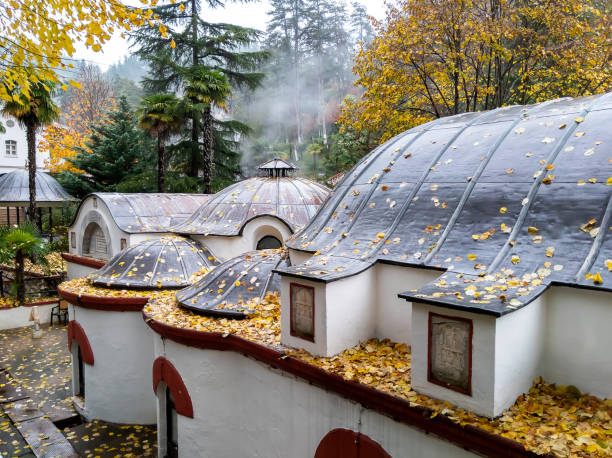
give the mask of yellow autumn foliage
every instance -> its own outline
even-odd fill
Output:
[[[81,1],[59,0],[8,0],[0,2],[0,67],[0,99],[19,101],[19,94],[11,95],[17,87],[24,97],[28,99],[30,84],[41,80],[60,81],[58,72],[72,67],[71,58],[75,56],[77,42],[82,42],[90,49],[98,52],[116,30],[123,32],[147,23],[157,23],[158,19],[149,6],[154,6],[158,0],[141,0],[142,7],[134,7],[118,0],[85,0]],[[76,87],[79,83],[72,82]]]
[[[373,133],[383,141],[410,128],[436,118],[463,112],[485,110],[513,104],[528,104],[564,96],[578,96],[604,92],[612,88],[612,69],[609,52],[612,46],[609,2],[602,0],[553,0],[545,2],[522,2],[511,0],[491,2],[480,0],[402,0],[396,3],[389,2],[385,21],[374,21],[377,36],[371,46],[360,51],[355,60],[356,85],[365,89],[361,100],[347,98],[339,121],[342,128]]]

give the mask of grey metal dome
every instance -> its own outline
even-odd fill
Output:
[[[190,285],[190,277],[203,268],[209,268],[218,264],[206,248],[191,240],[175,236],[168,236],[157,239],[147,240],[125,249],[112,258],[106,265],[89,276],[95,286],[115,288],[146,289],[173,288],[182,288]]]
[[[180,305],[186,308],[205,315],[235,318],[243,318],[253,311],[248,308],[248,301],[254,299],[263,299],[267,293],[280,290],[280,276],[272,271],[277,268],[288,265],[289,261],[286,250],[281,249],[253,251],[227,261],[193,285],[178,292],[176,296]]]
[[[256,177],[239,182],[224,189],[215,195],[184,222],[171,228],[172,232],[183,234],[214,235],[219,236],[235,236],[240,234],[245,224],[254,218],[261,216],[269,216],[277,218],[282,221],[293,231],[297,230],[307,223],[314,215],[320,206],[326,199],[330,191],[325,186],[302,178],[286,177]]]
[[[468,113],[436,120],[409,130],[385,143],[361,160],[335,189],[325,206],[306,227],[287,241],[288,248],[318,253],[304,264],[283,269],[283,273],[316,281],[329,282],[360,273],[377,262],[432,268],[447,271],[440,279],[405,297],[452,307],[500,315],[527,304],[553,283],[608,290],[612,288],[612,93],[578,99],[561,99],[530,106],[512,106],[481,113]],[[465,287],[473,283],[486,292],[482,297],[471,297]]]
[[[22,168],[0,176],[0,206],[12,207],[29,206],[29,171]],[[37,171],[35,179],[36,189],[36,207],[47,207],[64,205],[74,200],[62,187],[55,179],[46,173]]]

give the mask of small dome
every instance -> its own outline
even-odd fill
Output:
[[[181,234],[189,234],[227,236],[235,236],[240,234],[244,225],[255,217],[264,216],[276,217],[285,223],[291,230],[295,231],[305,225],[315,214],[320,206],[327,198],[330,192],[328,188],[315,182],[300,178],[279,176],[275,177],[257,177],[241,181],[224,189],[215,195],[184,222],[171,228],[172,231]]]
[[[0,176],[0,206],[27,206],[29,202],[29,170],[21,169]],[[36,184],[36,203],[38,207],[44,207],[61,205],[74,200],[52,176],[42,172],[36,172],[35,182]]]
[[[186,308],[205,315],[220,316],[231,318],[243,318],[253,311],[247,308],[247,301],[254,299],[263,299],[267,293],[280,290],[280,276],[273,272],[276,268],[289,265],[289,261],[286,250],[278,249],[274,250],[260,250],[250,252],[227,261],[193,285],[177,293],[177,299],[180,305]]]
[[[204,248],[195,242],[181,237],[168,236],[157,239],[147,240],[126,249],[115,256],[103,267],[89,276],[95,286],[117,288],[146,289],[163,288],[182,288],[190,285],[190,277],[203,268],[210,268],[216,265],[214,257]]]

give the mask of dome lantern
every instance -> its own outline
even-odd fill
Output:
[[[276,157],[258,166],[259,174],[261,176],[274,178],[275,177],[285,177],[289,176],[294,171],[298,169],[297,166],[282,159],[277,157]]]

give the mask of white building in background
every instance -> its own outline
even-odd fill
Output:
[[[27,145],[26,132],[14,118],[0,114],[0,123],[4,126],[5,132],[0,132],[0,174],[8,173],[25,167],[27,159]],[[45,163],[49,158],[49,153],[37,151],[37,167],[42,171],[47,171]]]

